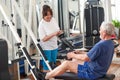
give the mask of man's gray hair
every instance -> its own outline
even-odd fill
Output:
[[[111,22],[104,22],[106,21],[102,22],[101,26],[100,27],[105,30],[108,35],[111,35],[115,33],[114,26]]]

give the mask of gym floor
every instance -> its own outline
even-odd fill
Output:
[[[111,65],[109,71],[108,69],[108,73],[116,74],[114,75],[116,76],[114,80],[120,80],[120,62],[113,62]]]

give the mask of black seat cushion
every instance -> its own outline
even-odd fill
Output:
[[[114,74],[106,74],[106,75],[98,79],[99,80],[112,80],[116,77],[115,76]]]
[[[88,80],[86,79],[80,78],[75,74],[71,72],[67,72],[59,76],[56,76],[55,79],[59,79],[68,80]],[[115,75],[113,74],[106,74],[106,75],[96,80],[113,80],[115,77]]]
[[[0,39],[0,62],[1,60],[0,67],[0,80],[10,80],[10,76],[8,68],[8,46],[6,41],[2,39]]]

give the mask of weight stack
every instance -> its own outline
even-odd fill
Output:
[[[101,24],[104,20],[104,11],[103,7],[97,7],[99,6],[93,7],[92,5],[88,5],[85,9],[85,16],[86,30],[86,46],[92,46],[101,39],[97,36],[101,35],[99,33],[100,26]],[[92,38],[96,37],[95,38],[95,39]]]
[[[100,35],[99,34],[99,28],[101,24],[104,20],[104,11],[102,7],[89,7],[85,9],[85,14],[86,28],[86,36]],[[93,31],[97,30],[95,31],[97,31],[95,35],[93,32]]]
[[[8,49],[7,42],[5,40],[1,39],[0,40],[0,62],[1,60],[0,65],[0,80],[11,80],[10,77],[8,67]]]
[[[95,45],[99,40],[100,42],[100,37],[98,36],[88,36],[90,37],[86,37],[86,45],[87,47],[91,47]]]

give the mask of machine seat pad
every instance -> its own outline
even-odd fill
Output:
[[[55,79],[59,79],[68,80],[88,80],[86,79],[80,78],[75,74],[71,72],[67,72],[59,76],[56,76]],[[96,80],[113,80],[115,77],[115,75],[113,74],[106,74],[106,75]]]

